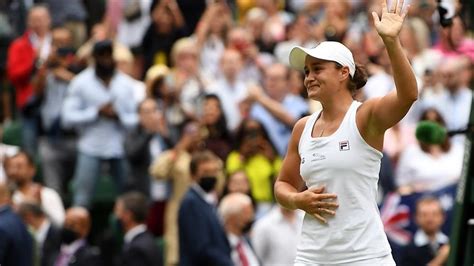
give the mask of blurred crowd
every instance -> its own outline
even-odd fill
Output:
[[[340,41],[350,48],[357,63],[364,65],[369,74],[368,82],[353,99],[363,101],[388,94],[394,87],[388,55],[373,25],[371,12],[380,12],[377,0],[100,0],[0,0],[0,198],[0,265],[292,265],[303,213],[280,208],[274,201],[273,183],[279,172],[293,126],[297,120],[321,108],[320,104],[307,98],[303,82],[304,74],[289,68],[288,55],[294,45],[313,47],[325,40]],[[399,37],[418,79],[419,98],[405,118],[386,132],[379,184],[379,202],[381,206],[389,193],[408,194],[435,191],[458,182],[463,165],[465,137],[459,133],[438,144],[416,140],[415,131],[419,121],[432,120],[452,132],[467,129],[472,103],[474,48],[472,34],[474,5],[468,1],[411,0],[408,18]],[[445,219],[443,207],[438,199],[427,196],[418,201],[415,214],[418,231],[395,259],[403,265],[424,265],[433,259],[442,262],[449,253],[448,236],[440,231]]]

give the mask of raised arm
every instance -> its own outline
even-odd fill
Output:
[[[396,89],[385,96],[381,98],[376,98],[367,101],[361,110],[365,115],[366,127],[367,131],[370,135],[370,137],[383,136],[385,130],[391,127],[400,121],[406,114],[412,105],[417,100],[418,94],[417,84],[414,73],[401,45],[399,38],[399,33],[401,29],[409,7],[403,8],[403,0],[394,0],[390,8],[387,7],[386,0],[379,0],[382,7],[382,14],[381,19],[374,11],[372,14],[377,31],[384,43],[388,53],[391,63]]]

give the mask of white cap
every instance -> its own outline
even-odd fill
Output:
[[[343,66],[348,66],[351,77],[353,77],[356,69],[352,53],[348,48],[339,42],[329,41],[325,41],[313,48],[305,48],[298,46],[296,46],[291,50],[289,58],[290,64],[295,69],[302,71],[304,70],[306,56],[308,55],[315,58],[329,61],[333,61],[338,63]]]

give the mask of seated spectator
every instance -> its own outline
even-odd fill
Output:
[[[60,252],[55,261],[55,266],[69,266],[73,265],[88,266],[99,266],[103,265],[101,260],[100,253],[98,249],[89,245],[87,242],[87,238],[89,234],[91,226],[91,220],[87,209],[80,207],[72,207],[67,210],[64,225],[61,234],[61,245]]]
[[[39,204],[31,202],[22,202],[17,208],[17,212],[29,227],[35,240],[35,260],[40,262],[40,266],[54,266],[55,259],[59,253],[61,242],[61,232],[60,228],[51,223],[50,219],[46,215],[42,208]]]
[[[443,209],[439,200],[433,197],[425,197],[418,200],[416,206],[415,220],[419,228],[416,232],[410,244],[404,248],[404,250],[400,265],[407,266],[430,265],[444,265],[448,259],[449,251],[449,240],[447,236],[441,232],[441,227],[444,222],[444,214]]]
[[[25,225],[17,215],[12,211],[11,204],[11,195],[8,187],[6,183],[0,181],[0,265],[5,266],[29,266],[33,265],[33,241]]]
[[[146,266],[150,265],[159,266],[163,265],[163,259],[161,251],[157,247],[154,237],[147,229],[145,224],[146,216],[147,218],[148,205],[146,197],[142,194],[138,192],[129,192],[119,197],[115,205],[115,214],[122,226],[122,230],[124,231],[124,247],[118,264],[125,266],[131,265],[136,266]]]
[[[443,144],[425,143],[419,140],[417,143],[407,147],[402,153],[395,172],[395,181],[400,193],[404,194],[408,194],[412,192],[419,192],[436,190],[448,185],[455,183],[459,180],[461,173],[464,153],[463,146],[448,139],[447,137]],[[431,108],[424,111],[421,117],[420,121],[427,120],[436,122],[444,127],[444,121],[441,115],[436,109]]]
[[[189,166],[190,173],[192,180],[192,184],[185,194],[180,206],[178,217],[179,235],[179,255],[180,253],[179,265],[187,266],[190,265],[218,265],[223,266],[234,265],[230,256],[231,250],[223,226],[220,221],[215,210],[217,203],[217,193],[216,186],[218,183],[218,176],[222,175],[222,168],[221,163],[217,156],[208,151],[194,153]]]
[[[223,223],[231,249],[231,257],[234,265],[239,266],[251,265],[256,266],[261,265],[256,253],[250,244],[250,240],[248,238],[248,234],[252,228],[252,226],[254,219],[254,211],[251,199],[249,196],[241,193],[232,193],[223,197],[223,198],[219,205],[218,211]]]
[[[251,241],[253,247],[263,266],[264,265],[275,265],[279,264],[284,265],[292,265],[296,257],[296,249],[301,231],[304,213],[299,210],[292,210],[286,209],[280,206],[274,206],[272,210],[256,221],[252,228]]]
[[[54,190],[39,183],[34,182],[33,179],[36,173],[36,167],[35,163],[30,155],[22,151],[21,151],[12,157],[8,158],[5,165],[5,169],[8,179],[16,185],[16,189],[13,195],[13,203],[17,205],[25,201],[31,201],[40,204],[47,215],[56,226],[61,226],[64,221],[65,213],[63,203],[58,193]]]

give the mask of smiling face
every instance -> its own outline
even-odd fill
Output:
[[[342,89],[349,92],[345,86],[342,86],[344,79],[350,78],[349,77],[348,67],[337,68],[336,62],[318,59],[310,56],[307,56],[305,60],[305,75],[304,84],[308,92],[308,97],[311,99],[320,101],[326,98],[330,95]]]

